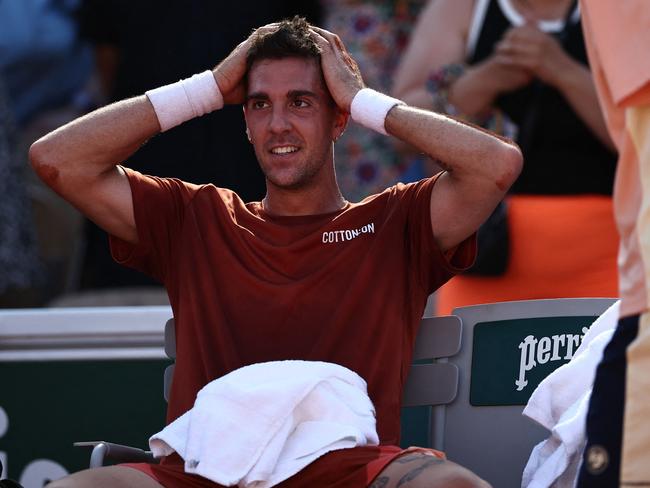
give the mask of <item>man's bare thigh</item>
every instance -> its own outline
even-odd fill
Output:
[[[433,488],[437,487],[452,488],[489,488],[488,484],[466,469],[452,462],[419,452],[413,452],[398,457],[385,468],[372,483],[369,488]],[[46,488],[163,488],[163,486],[147,475],[135,469],[122,466],[111,466],[77,472],[66,477],[48,484]]]
[[[397,458],[384,468],[373,482],[369,488],[434,488],[438,487],[451,488],[489,488],[489,484],[470,471],[455,463],[421,452],[411,452]]]
[[[163,488],[163,486],[146,474],[138,470],[124,466],[110,466],[79,471],[59,480],[51,482],[46,488]]]

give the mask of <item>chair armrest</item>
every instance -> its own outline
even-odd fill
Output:
[[[156,463],[157,461],[154,457],[151,451],[145,451],[141,449],[103,441],[90,441],[86,442],[76,442],[72,445],[76,447],[92,447],[91,459],[89,467],[92,468],[104,466],[107,460],[119,463],[124,462],[137,462]]]

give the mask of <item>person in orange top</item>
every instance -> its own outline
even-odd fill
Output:
[[[457,272],[471,265],[475,250],[474,234],[521,171],[522,157],[516,145],[447,117],[411,107],[365,86],[357,66],[337,36],[297,18],[259,28],[214,69],[101,109],[54,131],[33,144],[30,155],[33,167],[47,183],[110,233],[114,259],[152,275],[165,283],[176,320],[177,358],[167,417],[169,423],[189,409],[201,387],[214,379],[248,364],[285,359],[325,361],[344,365],[364,378],[377,413],[378,446],[364,446],[329,452],[281,484],[282,488],[317,487],[486,487],[486,482],[432,450],[398,448],[401,389],[410,363],[415,334],[429,294]],[[118,164],[152,136],[199,115],[218,109],[225,103],[243,105],[248,134],[266,179],[267,194],[262,201],[245,203],[232,191],[210,185],[194,185],[175,179],[146,176]],[[447,171],[416,183],[396,185],[355,205],[344,200],[337,185],[333,154],[334,143],[345,128],[349,117],[384,134],[390,133],[444,163]],[[157,465],[123,465],[83,471],[51,484],[52,488],[92,486],[218,488],[211,480],[184,472],[182,459],[172,454]]]
[[[581,0],[583,24],[590,63],[609,131],[619,151],[619,157],[614,191],[615,213],[620,240],[619,259],[619,284],[621,300],[621,320],[598,368],[587,420],[587,442],[578,487],[650,486],[650,290],[650,58],[647,53],[650,42],[650,4],[645,0],[621,0],[613,3],[594,0]]]

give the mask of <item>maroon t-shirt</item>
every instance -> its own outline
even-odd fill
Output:
[[[146,176],[125,168],[131,186],[139,243],[134,246],[111,236],[112,253],[117,261],[160,279],[167,289],[176,322],[177,358],[167,417],[169,423],[192,407],[197,392],[207,383],[235,369],[258,362],[287,359],[318,360],[340,364],[358,373],[368,383],[368,393],[376,408],[378,433],[382,445],[395,446],[399,440],[401,391],[410,366],[413,343],[428,296],[455,273],[471,264],[475,250],[474,239],[468,239],[452,253],[443,254],[435,244],[430,221],[430,199],[437,177],[410,184],[399,184],[377,195],[329,214],[285,217],[268,215],[258,202],[244,204],[234,192],[209,185],[198,186],[173,179]],[[367,463],[381,455],[381,449],[371,448]],[[155,469],[162,469],[181,460],[172,458]],[[344,450],[323,457],[344,458]],[[171,487],[175,482],[158,477],[160,482]],[[323,458],[311,466],[329,464]],[[299,478],[309,467],[293,478]]]

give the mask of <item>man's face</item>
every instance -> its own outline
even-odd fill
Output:
[[[325,86],[318,61],[314,59],[292,57],[280,59],[266,59],[254,62],[248,74],[248,90],[244,111],[249,134],[262,170],[270,184],[286,189],[300,189],[322,182],[332,168],[332,141],[339,136],[345,126],[346,116],[338,110]]]

